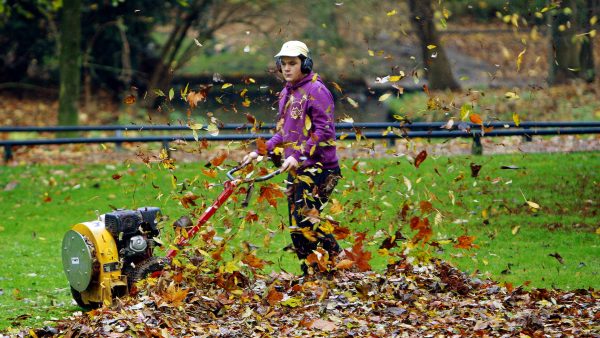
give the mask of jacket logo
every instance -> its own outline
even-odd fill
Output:
[[[307,95],[305,94],[298,100],[292,95],[290,98],[290,107],[289,111],[290,113],[290,117],[294,119],[299,119],[303,114],[303,108],[304,104],[308,99]]]

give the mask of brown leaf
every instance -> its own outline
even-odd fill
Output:
[[[246,214],[246,216],[244,218],[246,221],[252,223],[258,221],[258,215],[253,211],[248,211]]]
[[[556,252],[552,254],[549,254],[550,257],[554,257],[560,264],[564,264],[564,260],[562,256],[557,252]]]
[[[111,176],[113,178],[111,179],[118,180],[123,176],[119,174],[114,174]]]
[[[433,208],[432,204],[428,201],[421,201],[420,204],[421,213],[423,213],[423,214],[431,212],[433,209]]]
[[[427,152],[424,150],[420,152],[415,159],[414,164],[416,168],[419,168],[420,164],[427,158]]]
[[[276,291],[273,287],[273,289],[270,289],[270,290],[266,298],[266,299],[270,306],[273,306],[280,302],[283,298],[284,296],[285,295],[281,292]]]

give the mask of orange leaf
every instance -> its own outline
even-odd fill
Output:
[[[416,168],[419,168],[420,164],[427,158],[427,152],[424,150],[420,152],[415,159],[414,164]]]
[[[257,149],[258,154],[263,155],[267,154],[267,145],[264,139],[260,138],[259,137],[256,141]]]
[[[202,169],[202,173],[207,176],[211,178],[216,178],[217,176],[217,172],[213,169]]]
[[[269,183],[269,184],[261,186],[260,192],[260,196],[258,198],[258,202],[266,200],[272,207],[277,207],[277,198],[283,198],[284,196],[283,192],[278,188],[280,187],[273,183]]]
[[[222,164],[227,157],[227,152],[226,154],[225,152],[218,156],[217,156],[210,160],[210,163],[214,166],[218,166]]]
[[[350,269],[354,264],[353,260],[345,259],[336,264],[335,268],[339,270],[343,270]]]
[[[136,102],[136,99],[134,95],[128,95],[128,96],[124,98],[124,103],[130,105]]]
[[[482,125],[483,123],[483,121],[480,115],[475,113],[471,113],[469,116],[470,121],[473,123]]]
[[[455,248],[468,249],[475,248],[479,248],[479,246],[475,244],[473,244],[473,242],[476,237],[474,236],[469,236],[463,235],[457,238],[458,242],[458,243],[454,245]]]

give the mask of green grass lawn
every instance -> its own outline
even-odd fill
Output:
[[[400,217],[403,204],[408,204],[408,216],[428,217],[433,229],[433,240],[440,243],[439,248],[427,245],[413,249],[413,253],[438,255],[474,275],[531,287],[554,287],[563,289],[600,288],[600,218],[598,214],[600,190],[600,153],[575,153],[571,154],[528,154],[483,156],[429,157],[417,168],[404,157],[381,159],[359,159],[343,162],[343,178],[333,196],[341,212],[335,214],[329,205],[324,211],[355,232],[366,231],[374,269],[383,269],[389,257],[377,252],[386,235],[399,229],[410,239],[416,233]],[[173,172],[158,166],[148,167],[136,162],[122,165],[66,166],[24,166],[0,168],[0,203],[5,214],[0,223],[0,329],[17,326],[42,325],[45,321],[64,317],[80,309],[73,304],[62,269],[60,245],[64,234],[74,223],[95,219],[97,213],[105,213],[114,208],[135,208],[146,205],[159,206],[171,219],[163,223],[168,229],[174,220],[191,211],[182,207],[178,199],[189,191],[200,197],[195,201],[203,211],[202,203],[211,203],[222,187],[207,189],[206,184],[224,179],[224,171],[219,171],[216,179],[202,173],[206,163],[178,164]],[[283,247],[290,243],[285,202],[282,198],[276,209],[254,197],[250,206],[244,210],[234,198],[214,216],[212,223],[220,235],[237,232],[236,238],[227,248],[231,254],[243,240],[258,246],[257,255],[274,263],[266,269],[299,272],[298,263],[293,254],[283,251]],[[480,248],[470,250],[455,248],[456,238],[464,234],[475,237],[474,243]],[[254,224],[241,221],[250,210],[260,217]],[[418,206],[421,201],[429,201],[434,208],[423,215]],[[478,176],[471,177],[471,163],[482,166]],[[346,249],[352,245],[351,236],[340,242]],[[173,236],[166,230],[162,240],[168,243]],[[222,167],[235,164],[227,159]]]

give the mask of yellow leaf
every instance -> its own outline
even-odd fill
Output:
[[[593,16],[590,20],[590,25],[595,25],[598,21],[598,16],[594,15],[596,16]]]
[[[233,85],[230,83],[226,83],[222,85],[222,89],[225,89],[230,87]]]
[[[331,203],[330,212],[333,216],[334,215],[341,213],[343,210],[343,205],[336,199],[332,199]]]
[[[384,94],[379,97],[379,101],[382,102],[388,99],[391,95],[391,93],[386,93]]]
[[[344,117],[344,118],[339,121],[341,122],[348,123],[352,123],[350,124],[354,123],[354,121],[352,117],[349,117],[348,116]]]
[[[334,232],[335,228],[329,221],[325,220],[321,226],[319,226],[319,228],[322,232],[326,234],[330,234]]]
[[[357,102],[351,98],[349,97],[347,97],[347,101],[355,108],[358,108],[359,106]]]
[[[280,304],[284,306],[291,307],[293,308],[298,307],[302,305],[302,301],[300,298],[294,297],[292,297],[280,303]]]
[[[397,12],[395,9],[391,11],[386,13],[387,16],[392,16],[397,14]]]
[[[522,63],[523,57],[526,51],[526,47],[524,50],[520,52],[517,58],[517,73],[520,69],[520,67]]]
[[[308,114],[306,115],[305,116],[305,128],[306,130],[310,130],[312,126],[312,123],[310,118]]]
[[[465,103],[461,108],[460,112],[461,120],[466,120],[466,119],[470,114],[472,110],[471,106],[469,104]]]
[[[312,78],[311,81],[312,82],[316,82],[318,78],[318,73],[315,73]]]
[[[212,124],[212,123],[208,125],[207,129],[209,134],[213,136],[217,136],[219,134],[219,130],[216,124]]]
[[[520,228],[520,226],[518,225],[514,227],[511,232],[512,232],[513,235],[516,235],[518,232]]]
[[[312,178],[307,175],[298,175],[297,178],[302,181],[310,185],[311,184],[315,183],[314,182],[312,179]]]
[[[399,81],[404,77],[402,76],[390,76],[389,79],[390,82],[395,82]]]
[[[374,56],[374,51],[370,50],[368,50],[369,57],[370,56]]]
[[[518,127],[520,123],[520,119],[518,114],[515,112],[513,112],[512,119],[513,117],[513,121],[514,121],[516,126]]]
[[[438,46],[431,44],[427,46],[427,49],[432,50],[430,49],[434,49]]]
[[[513,99],[515,100],[521,98],[514,92],[506,92],[505,95],[506,98],[509,99]]]
[[[531,207],[535,209],[539,209],[540,208],[539,204],[536,203],[531,201],[527,201],[527,204]]]
[[[596,234],[600,235],[600,227],[596,229]]]

